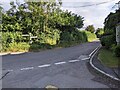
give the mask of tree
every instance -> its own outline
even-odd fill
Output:
[[[82,28],[83,26],[83,17],[82,17],[79,15],[73,13],[66,10],[66,11],[61,10],[60,7],[62,3],[61,4],[61,0],[55,1],[57,0],[51,0],[47,2],[44,2],[44,0],[40,2],[30,2],[18,3],[17,0],[15,1],[17,2],[10,2],[11,8],[3,14],[3,32],[14,32],[18,31],[22,33],[23,34],[27,34],[31,33],[34,36],[38,36],[38,39],[41,44],[42,40],[45,43],[51,40],[52,41],[55,37],[57,41],[58,40],[59,40],[61,32],[62,34],[68,32],[69,32],[69,36],[72,36],[72,33],[75,33],[77,30],[77,28]],[[66,36],[62,35],[64,39],[64,37]],[[76,36],[75,34],[74,37]]]
[[[102,34],[103,36],[104,30],[103,28],[97,28],[96,32],[95,33],[97,37],[97,38],[101,38]]]
[[[90,32],[93,33],[95,32],[95,29],[93,25],[88,25],[90,26],[87,26],[85,30]]]
[[[101,43],[102,42],[104,46],[111,48],[112,45],[115,44],[116,44],[116,27],[119,22],[120,22],[120,17],[119,19],[120,15],[120,7],[119,9],[114,12],[116,13],[111,13],[105,18],[104,25],[104,33],[101,39]]]

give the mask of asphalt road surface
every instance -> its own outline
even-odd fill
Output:
[[[55,86],[59,88],[108,88],[108,86],[107,86],[102,83],[94,81],[93,78],[96,77],[89,72],[89,71],[86,63],[89,62],[88,56],[95,48],[99,46],[99,42],[95,41],[97,42],[86,43],[71,47],[67,48],[55,49],[38,52],[31,52],[23,54],[17,55],[7,55],[2,57],[2,66],[3,72],[9,72],[2,80],[3,89],[4,88],[43,88],[47,86],[47,85],[51,85]]]

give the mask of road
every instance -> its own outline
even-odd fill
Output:
[[[23,54],[17,55],[7,55],[2,57],[2,62],[3,72],[8,71],[10,72],[2,79],[3,87],[4,88],[43,88],[47,86],[48,85],[53,85],[59,88],[108,88],[108,86],[107,86],[102,83],[94,81],[93,79],[95,76],[89,72],[87,65],[87,63],[90,61],[87,59],[89,54],[99,45],[99,42],[95,41],[97,42],[86,43],[71,47],[68,48],[54,49],[38,52],[31,52]]]

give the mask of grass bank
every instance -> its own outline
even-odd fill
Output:
[[[86,31],[84,32],[86,33],[88,40],[88,42],[91,42],[97,39],[96,35],[93,33]]]
[[[112,51],[102,48],[99,52],[99,53],[98,57],[102,64],[109,67],[118,67],[119,62],[120,58],[114,56],[112,52]]]

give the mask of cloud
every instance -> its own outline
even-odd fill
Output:
[[[84,0],[84,3],[83,0],[79,1],[81,0],[78,1],[80,2],[75,2],[75,0],[69,0],[69,2],[63,2],[63,6],[62,9],[64,10],[68,9],[66,10],[72,11],[72,12],[82,16],[82,18],[83,16],[85,21],[84,22],[85,25],[84,26],[85,28],[88,24],[89,25],[93,24],[95,27],[96,28],[105,26],[104,25],[104,20],[110,12],[115,11],[111,8],[120,0],[111,0],[113,1],[109,0],[103,0],[100,2],[109,1],[108,3],[100,4],[102,5],[97,5],[86,7],[79,7],[82,6],[87,5],[101,3],[97,1],[101,1],[99,0],[92,0],[92,2],[88,2],[88,0]]]

